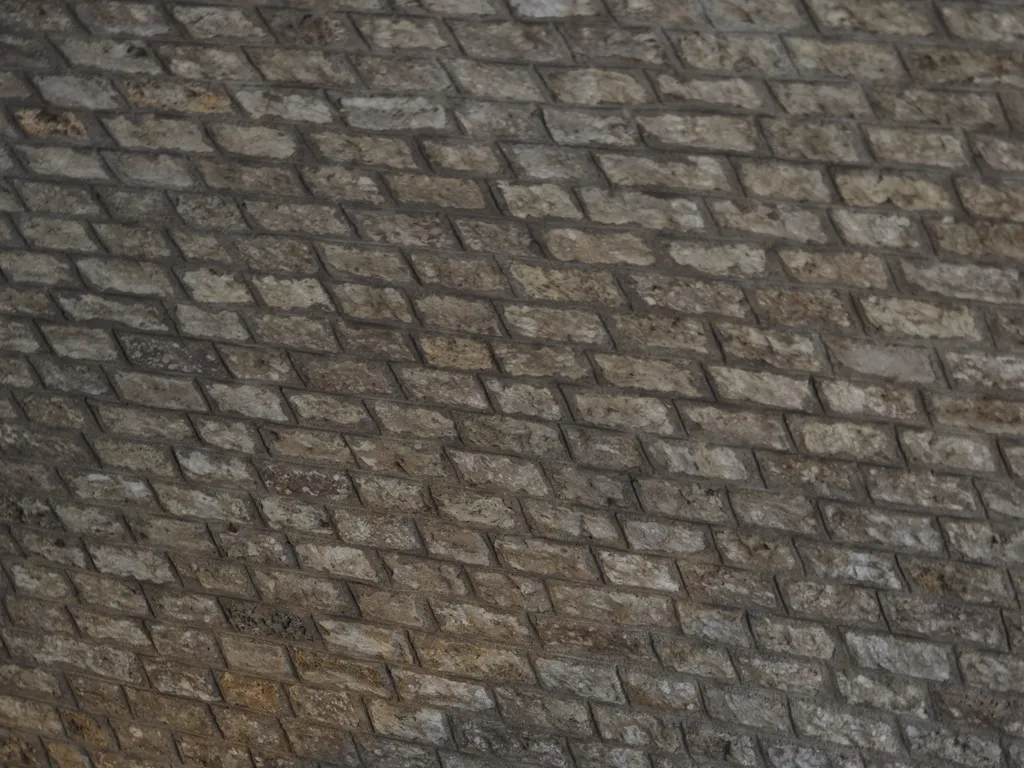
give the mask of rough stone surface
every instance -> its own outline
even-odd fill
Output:
[[[0,765],[22,768],[1024,768],[1024,17],[1019,0],[0,0]]]

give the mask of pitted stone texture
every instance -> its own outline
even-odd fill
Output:
[[[934,768],[1024,767],[1024,534],[1024,12],[1005,0],[0,0],[0,765],[288,768]]]

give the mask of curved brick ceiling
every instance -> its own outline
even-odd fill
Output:
[[[0,0],[0,592],[0,765],[70,767],[377,768],[1021,768],[1024,764],[1024,490],[1024,291],[1024,11],[1019,3],[903,0],[655,0]]]

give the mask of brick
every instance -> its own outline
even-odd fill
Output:
[[[885,288],[889,281],[887,269],[883,261],[876,256],[861,252],[841,251],[835,253],[785,249],[779,252],[780,258],[787,269],[796,279],[802,282],[815,284],[824,283],[837,283],[866,288]]]
[[[777,599],[769,577],[737,569],[724,568],[714,565],[693,565],[683,562],[679,562],[684,583],[693,598],[700,601],[724,605],[771,608],[776,605]]]
[[[288,420],[280,395],[275,389],[245,384],[228,384],[212,383],[207,386],[209,394],[219,410],[228,413],[280,422]]]
[[[687,146],[699,149],[744,153],[753,151],[756,146],[756,135],[752,123],[743,118],[697,116],[664,115],[638,118],[638,123],[646,136],[658,144],[671,147]]]
[[[556,270],[524,263],[514,263],[509,266],[512,279],[518,282],[527,298],[535,300],[546,300],[562,302],[600,304],[608,306],[618,306],[624,303],[616,283],[612,275],[602,271],[585,271],[573,269],[560,269]]]
[[[457,122],[462,126],[467,134],[474,137],[491,137],[514,138],[524,140],[539,140],[545,136],[540,111],[532,105],[506,104],[480,101],[465,103],[456,109]],[[626,123],[622,117],[615,117],[608,121],[612,127],[621,126]],[[577,130],[583,126],[577,125]]]
[[[426,99],[415,97],[348,97],[342,101],[342,112],[349,124],[357,128],[366,128],[371,127],[395,130],[408,129],[442,129],[447,125],[448,119],[443,108],[432,103]]]
[[[175,112],[206,114],[222,114],[234,112],[231,103],[221,89],[208,87],[198,84],[147,78],[136,78],[124,83],[126,97],[132,105],[141,108],[152,108]]]
[[[1006,43],[1014,42],[1019,31],[1024,30],[1024,20],[1019,12],[1011,9],[1002,10],[998,9],[989,10],[985,9],[972,10],[967,8],[955,6],[947,6],[942,9],[942,17],[955,37],[991,42]]]
[[[988,301],[1014,303],[1019,300],[1013,285],[1017,276],[1016,270],[1006,270],[996,268],[946,264],[931,265],[905,260],[902,264],[902,271],[908,282],[923,291],[949,297],[964,298],[979,298],[984,295]]]
[[[980,488],[982,496],[988,509],[999,517],[1015,517],[1015,504],[1016,490],[1011,486],[997,481],[995,482],[983,482]]]
[[[934,381],[935,375],[928,351],[919,348],[904,346],[871,344],[839,339],[829,342],[829,349],[840,364],[859,374],[886,378],[905,383],[928,383]],[[830,407],[840,411],[839,398],[847,396],[847,390],[855,385],[851,383],[835,383],[823,388],[823,394]],[[879,389],[856,388],[849,391],[858,399],[870,395],[869,402],[885,392]],[[905,409],[915,410],[912,403],[904,395]],[[873,406],[872,410],[884,407],[880,403]],[[843,407],[857,407],[851,403]]]
[[[599,165],[614,184],[630,187],[658,187],[677,190],[729,190],[731,186],[720,160],[704,156],[680,156],[679,161],[663,162],[633,156],[604,153],[599,156]]]
[[[602,374],[610,384],[620,387],[670,393],[691,397],[699,396],[702,388],[696,373],[691,367],[671,362],[634,357],[597,354],[594,359]]]
[[[545,727],[553,725],[562,731],[577,735],[590,735],[592,731],[586,706],[579,702],[544,693],[502,687],[497,690],[497,699],[502,712],[512,721],[535,727]]]
[[[909,217],[900,214],[872,213],[843,209],[836,209],[833,214],[833,219],[843,239],[850,245],[898,249],[917,249],[922,242],[913,220]]]
[[[675,431],[670,414],[665,404],[653,398],[622,396],[580,392],[573,400],[583,420],[599,426],[622,428],[628,426],[638,425],[641,429],[659,434],[670,434]]]
[[[601,344],[607,342],[607,334],[599,316],[589,312],[523,305],[506,305],[503,313],[505,321],[513,332],[530,339],[537,339],[588,344]]]
[[[613,670],[586,663],[555,659],[539,658],[536,663],[541,682],[545,687],[602,701],[616,703],[624,700],[621,686]]]
[[[770,415],[731,410],[710,406],[704,407],[694,406],[684,408],[682,412],[687,428],[694,437],[723,443],[786,450],[789,446],[789,440],[781,420]]]
[[[1014,699],[1007,697],[994,697],[989,692],[978,689],[968,689],[961,691],[943,691],[938,698],[938,706],[941,713],[955,718],[960,722],[965,722],[1010,732],[1019,730],[1020,713]]]
[[[747,73],[757,71],[775,76],[791,74],[793,69],[790,59],[781,43],[775,38],[764,35],[735,35],[701,32],[682,33],[676,40],[676,48],[686,68],[708,71]]]
[[[93,40],[83,37],[63,39],[60,49],[73,65],[123,73],[144,73],[151,74],[160,72],[160,67],[152,50],[142,45],[123,41]]]
[[[723,282],[713,282],[649,274],[640,274],[632,278],[631,284],[645,306],[680,311],[710,313],[739,318],[747,317],[749,310],[745,295],[736,287]]]
[[[855,83],[835,83],[821,84],[802,82],[774,83],[775,93],[786,112],[791,115],[804,116],[819,115],[828,117],[847,118],[863,117],[871,114],[871,107],[862,87]]]
[[[1001,751],[999,744],[995,739],[949,731],[944,728],[934,728],[913,724],[903,727],[912,753],[954,760],[959,764],[971,766],[981,766],[998,759]]]
[[[323,544],[311,541],[298,544],[296,550],[301,563],[312,570],[320,571],[338,576],[352,578],[365,581],[378,581],[377,571],[372,562],[362,550],[335,544]]]
[[[525,61],[544,62],[558,61],[564,55],[552,30],[542,26],[532,26],[511,22],[459,22],[453,25],[453,31],[461,46],[474,58],[505,60],[511,58],[519,58]]]
[[[872,510],[830,504],[823,507],[823,513],[826,524],[836,540],[857,544],[879,544],[891,548],[925,552],[942,553],[942,538],[929,519],[891,513],[876,512]]]
[[[882,621],[882,616],[877,599],[872,591],[865,588],[831,584],[823,584],[808,580],[788,583],[783,589],[788,603],[797,614],[804,614],[816,619],[828,619],[850,623],[857,623],[879,625]]]
[[[497,98],[514,101],[537,101],[540,93],[539,87],[530,76],[528,68],[512,66],[505,64],[489,64],[471,60],[457,59],[449,63],[451,73],[458,86],[474,98]]]
[[[580,548],[566,545],[551,544],[541,540],[505,536],[495,542],[495,550],[503,562],[507,563],[512,569],[545,575],[561,574],[579,580],[594,580],[596,576],[596,568],[590,555]]]
[[[782,119],[766,121],[763,125],[768,142],[777,156],[795,160],[816,160],[837,163],[856,162],[860,154],[856,135],[845,127],[823,122],[796,122]]]
[[[890,203],[901,210],[948,210],[953,206],[947,192],[940,184],[926,179],[888,173],[856,172],[848,172],[836,175],[836,183],[843,200],[851,205],[874,206]]]
[[[701,443],[688,444],[661,440],[653,440],[648,444],[652,461],[660,470],[673,474],[686,474],[701,477],[735,480],[745,479],[749,476],[748,461],[744,452],[725,447]]]
[[[651,249],[640,238],[630,234],[599,234],[573,229],[553,229],[546,233],[545,241],[554,258],[563,261],[590,263],[617,263],[644,266],[655,263]]]
[[[663,664],[672,670],[686,674],[692,674],[721,679],[736,679],[736,673],[728,655],[724,650],[678,638],[658,639],[654,645]]]
[[[813,337],[807,334],[791,332],[762,331],[756,328],[728,323],[718,323],[715,327],[720,341],[730,362],[762,364],[778,369],[794,369],[813,372],[821,370],[823,364],[821,355]]]
[[[868,674],[860,671],[849,671],[840,675],[837,680],[840,692],[846,701],[855,706],[867,706],[917,718],[924,718],[927,710],[927,689],[921,684],[900,679]]]
[[[1019,435],[1024,427],[1024,413],[1015,402],[995,400],[977,400],[969,397],[937,396],[931,401],[939,424],[951,426],[966,427],[998,435]]]
[[[396,686],[402,699],[421,700],[429,704],[473,711],[492,709],[495,705],[493,698],[486,688],[476,684],[466,683],[438,676],[411,671],[402,671],[396,674]]]
[[[482,644],[414,635],[413,642],[422,665],[427,669],[435,669],[443,673],[501,683],[532,683],[535,679],[533,671],[525,655],[520,652]]]
[[[831,199],[831,193],[821,172],[814,169],[807,169],[802,166],[779,163],[746,163],[740,166],[740,177],[746,189],[753,195],[757,196],[811,202],[823,202]]]
[[[910,460],[952,471],[983,472],[993,472],[996,466],[989,445],[984,441],[974,437],[946,434],[930,431],[905,431],[900,434],[901,443]]]
[[[900,749],[898,732],[890,720],[876,715],[857,714],[833,707],[828,707],[801,701],[794,706],[793,715],[798,734],[821,738],[841,745],[868,748],[882,752],[895,753]]]
[[[708,693],[709,710],[715,717],[753,727],[785,732],[789,730],[789,719],[783,696],[773,693],[726,688],[709,688]]]
[[[28,209],[67,215],[98,215],[100,210],[89,194],[81,189],[64,189],[58,184],[39,182],[24,182],[16,186]],[[8,191],[4,196],[4,207],[10,211],[19,211],[23,208],[15,200]]]
[[[751,202],[716,201],[711,204],[712,213],[720,226],[728,230],[736,230],[743,233],[808,243],[824,243],[827,239],[821,219],[816,212],[782,204],[767,204]]]
[[[562,458],[565,453],[558,430],[549,425],[503,417],[485,416],[465,419],[460,423],[460,431],[465,442],[473,447],[506,451],[514,453],[547,458]]]
[[[1024,195],[1019,186],[1011,185],[991,185],[965,181],[958,185],[966,206],[969,211],[979,216],[986,216],[1014,222],[1024,221],[1024,213],[1022,213],[1021,206]]]
[[[812,410],[814,401],[808,382],[803,379],[768,373],[756,373],[734,368],[712,367],[710,371],[713,384],[724,399],[749,402],[790,410]]]
[[[857,663],[868,668],[878,668],[908,676],[934,680],[948,680],[951,674],[951,649],[936,644],[891,638],[884,636],[850,632],[846,634],[845,640]]]
[[[110,83],[102,77],[67,75],[44,75],[36,78],[35,81],[46,101],[56,106],[70,108],[80,107],[90,109],[115,109],[122,104],[120,96]]]
[[[544,218],[549,217],[571,219],[582,218],[571,195],[565,190],[553,184],[514,184],[506,182],[499,182],[498,187],[512,215],[518,218]]]
[[[823,676],[817,665],[813,663],[775,657],[771,658],[749,654],[743,654],[738,665],[744,678],[760,685],[800,694],[812,695],[821,690],[823,683]],[[775,750],[770,750],[770,754]]]
[[[869,297],[861,303],[868,324],[885,334],[921,338],[977,340],[980,335],[972,315],[966,307],[948,307],[920,300],[877,297]]]
[[[835,291],[794,289],[796,290],[758,290],[755,294],[755,300],[759,313],[772,325],[796,327],[815,327],[832,330],[841,331],[850,328],[852,323],[841,294]]]
[[[962,478],[924,473],[909,474],[877,469],[871,469],[868,474],[868,489],[873,499],[910,506],[925,507],[945,506],[947,510],[969,515],[976,507],[975,498],[968,483]]]
[[[837,42],[817,40],[806,38],[789,38],[787,41],[797,68],[804,74],[814,76],[829,76],[837,78],[875,80],[898,80],[904,76],[904,70],[896,53],[885,45],[861,42]]]
[[[917,3],[904,4],[892,2],[873,2],[869,0],[815,0],[811,4],[812,9],[827,29],[838,31],[904,35],[909,36],[926,36],[934,33],[931,20],[923,4]]]
[[[675,625],[670,601],[660,596],[640,595],[622,590],[602,590],[598,588],[564,584],[552,586],[551,591],[553,602],[563,613],[572,618],[593,619],[601,615],[616,625],[664,626]]]
[[[906,572],[910,580],[924,591],[943,597],[949,597],[976,603],[1000,603],[1011,599],[1004,579],[997,568],[959,563],[951,563],[907,557]],[[991,626],[990,622],[977,621],[970,624],[977,628],[979,633],[984,633],[983,627]],[[997,644],[999,634],[997,629],[987,637],[994,637]],[[978,616],[982,616],[982,611],[976,611]]]
[[[642,103],[649,100],[649,95],[643,84],[634,77],[624,72],[591,68],[560,71],[554,71],[547,76],[557,99],[565,102],[589,105],[612,104],[631,104]]]
[[[721,79],[717,78],[690,78],[684,81],[672,75],[662,74],[655,78],[658,91],[664,98],[700,102],[749,110],[755,110],[763,104],[763,98],[750,81],[742,78]]]
[[[798,547],[806,559],[812,574],[832,580],[877,587],[883,589],[901,589],[902,582],[892,556],[878,553],[843,548],[812,545]]]
[[[891,463],[894,459],[896,445],[893,437],[889,431],[874,426],[862,425],[845,422],[830,422],[814,420],[793,421],[793,430],[797,439],[810,454],[850,458],[861,461]]]

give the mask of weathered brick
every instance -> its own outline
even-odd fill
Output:
[[[814,704],[806,701],[795,702],[793,716],[798,734],[821,738],[840,745],[873,749],[881,752],[896,753],[900,752],[900,742],[898,732],[891,720],[877,715],[858,714],[837,708]]]
[[[760,685],[794,693],[813,695],[822,689],[823,677],[818,664],[781,657],[769,657],[746,653],[740,657],[738,666],[744,678]],[[769,749],[770,756],[773,750]]]
[[[414,635],[413,642],[422,665],[428,669],[435,669],[443,673],[501,683],[532,683],[536,678],[526,656],[520,652],[489,645],[418,635]]]
[[[764,72],[774,76],[791,74],[793,70],[789,57],[778,39],[767,35],[731,35],[718,33],[691,32],[680,35],[676,41],[677,50],[686,68],[710,71],[745,73],[752,72]]]
[[[887,173],[857,171],[837,174],[835,180],[840,193],[846,203],[861,206],[877,206],[889,203],[902,210],[949,210],[953,205],[947,192],[940,184],[926,179]]]
[[[787,41],[797,68],[804,74],[812,76],[829,76],[842,79],[897,80],[904,76],[904,69],[895,51],[885,45],[865,42],[849,42],[816,40],[808,38],[789,38]]]
[[[872,591],[864,588],[841,585],[819,583],[808,580],[790,582],[783,589],[788,603],[797,614],[804,614],[816,619],[831,619],[848,623],[857,623],[879,625],[882,621],[882,616],[878,602]]]
[[[963,478],[922,473],[905,473],[879,469],[870,469],[868,473],[868,490],[875,500],[910,506],[925,507],[945,506],[947,510],[969,515],[976,507],[975,497],[968,482]]]
[[[751,163],[740,165],[740,177],[746,189],[754,196],[813,202],[823,202],[831,199],[831,193],[820,170],[782,163]]]
[[[864,117],[871,114],[871,107],[861,85],[856,83],[833,83],[823,84],[803,82],[782,82],[774,84],[774,92],[787,113],[799,116],[817,115],[841,118]]]
[[[310,542],[296,544],[296,551],[302,564],[312,570],[320,571],[338,576],[352,578],[365,581],[377,581],[379,577],[373,563],[361,549],[334,544]]]
[[[827,239],[820,216],[815,211],[802,209],[784,204],[769,204],[750,201],[714,201],[711,206],[712,213],[721,227],[752,235],[765,236],[807,243],[824,243]]]
[[[893,557],[886,554],[828,546],[808,545],[798,547],[808,563],[812,574],[832,580],[875,587],[885,589],[901,589],[902,582]]]
[[[948,470],[957,471],[992,472],[996,467],[990,447],[985,441],[971,436],[962,436],[930,431],[903,431],[900,436],[901,443],[910,460]]]
[[[808,334],[783,331],[763,331],[756,328],[729,323],[717,323],[715,327],[727,359],[731,362],[762,364],[778,369],[793,369],[813,372],[821,370],[823,363],[819,349],[813,337]]]
[[[857,663],[866,667],[880,669],[909,676],[941,681],[948,680],[951,674],[952,649],[935,644],[917,641],[898,639],[877,635],[850,632],[846,634],[845,640]]]
[[[889,335],[925,338],[976,340],[981,337],[973,316],[968,308],[962,306],[950,307],[919,300],[882,297],[868,297],[861,302],[867,322],[882,333]]]
[[[756,134],[752,123],[744,118],[697,116],[663,115],[639,118],[638,123],[645,134],[652,141],[663,146],[674,147],[686,146],[698,149],[748,153],[756,148]]]
[[[832,422],[816,420],[794,420],[791,425],[796,438],[809,453],[829,456],[851,458],[862,461],[890,463],[894,460],[896,447],[894,438],[889,431],[875,426],[863,425],[846,422]]]
[[[653,440],[648,443],[652,461],[660,470],[673,474],[686,474],[700,477],[736,480],[746,479],[749,475],[749,458],[744,452],[730,448],[703,443],[686,443],[661,440]]]
[[[931,265],[905,259],[901,265],[903,273],[908,283],[926,292],[948,297],[976,299],[984,297],[988,301],[1008,303],[1016,303],[1019,299],[1014,285],[1017,280],[1017,271],[988,267],[982,267],[967,265],[939,264]]]
[[[716,367],[709,368],[713,385],[725,400],[743,401],[790,410],[814,410],[814,398],[807,380],[770,373],[757,373],[734,368]]]
[[[976,429],[998,435],[1020,435],[1024,430],[1024,412],[1016,402],[996,400],[980,400],[968,397],[959,397],[948,395],[937,395],[931,401],[938,422],[944,425]]]

